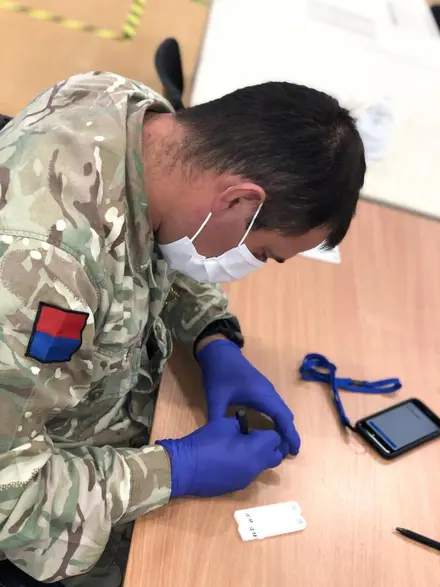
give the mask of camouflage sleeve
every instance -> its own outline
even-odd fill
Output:
[[[218,285],[200,283],[179,273],[169,293],[164,311],[164,321],[171,331],[174,338],[188,345],[192,345],[205,328],[214,321],[226,318],[236,318],[227,309],[228,302],[226,296]]]
[[[66,252],[39,240],[3,235],[0,241],[0,551],[17,566],[36,579],[49,582],[84,573],[95,565],[106,545],[112,526],[135,518],[165,503],[169,497],[170,478],[168,457],[162,447],[148,446],[138,450],[85,446],[60,447],[47,431],[62,410],[75,406],[81,418],[81,403],[90,390],[94,361],[95,316],[99,309],[98,289],[90,282],[86,268]],[[41,300],[51,308],[67,311],[73,320],[83,320],[82,342],[67,362],[50,363],[43,351],[48,348],[35,333],[50,331],[50,314],[42,314]],[[49,320],[44,330],[35,329],[42,319]]]

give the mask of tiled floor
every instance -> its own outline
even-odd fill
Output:
[[[185,74],[189,86],[195,66],[208,12],[208,0],[147,0],[133,40],[113,40],[99,37],[93,33],[70,29],[56,22],[40,20],[25,12],[15,12],[11,10],[12,1],[0,0],[0,113],[13,115],[44,88],[74,73],[95,70],[109,70],[137,79],[154,87],[160,89],[153,65],[154,50],[165,36],[176,36],[182,45]],[[122,30],[131,6],[131,0],[78,0],[74,3],[68,0],[19,0],[25,7],[51,13],[61,17],[96,27],[118,31]]]

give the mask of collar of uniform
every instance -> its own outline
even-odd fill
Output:
[[[134,270],[144,270],[150,262],[154,244],[154,237],[151,225],[151,221],[148,211],[148,199],[143,166],[142,149],[143,123],[148,111],[165,113],[172,112],[172,108],[167,101],[151,90],[151,94],[146,99],[136,103],[129,104],[127,115],[126,179],[125,191],[127,236],[128,248],[127,255]]]

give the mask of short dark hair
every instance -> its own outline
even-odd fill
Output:
[[[320,91],[292,83],[271,82],[241,89],[215,100],[177,112],[176,119],[187,129],[182,147],[183,159],[204,170],[236,174],[261,186],[266,191],[266,199],[253,229],[275,230],[287,236],[304,234],[314,228],[329,228],[325,246],[332,248],[342,241],[354,216],[366,169],[363,144],[349,111],[341,107],[337,100]]]

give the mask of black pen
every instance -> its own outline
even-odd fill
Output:
[[[395,530],[404,536],[419,543],[440,551],[440,542],[434,540],[409,530],[397,527]]]
[[[246,413],[243,409],[238,409],[236,412],[236,417],[239,424],[240,432],[243,434],[249,434],[249,428],[248,419]]]

